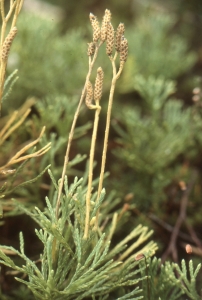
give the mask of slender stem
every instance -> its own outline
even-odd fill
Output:
[[[24,0],[16,0],[17,2],[15,8],[15,10],[12,22],[11,28],[13,28],[16,24],[17,18],[19,14],[22,7],[23,3]]]
[[[84,239],[87,239],[88,237],[89,226],[90,216],[90,204],[92,187],[93,175],[93,166],[95,149],[97,133],[98,126],[99,120],[99,116],[101,109],[98,102],[96,104],[96,109],[94,122],[93,131],[92,135],[90,152],[89,165],[88,181],[88,185],[86,197],[86,213],[85,222]]]
[[[0,0],[1,14],[2,21],[1,32],[1,47],[3,44],[4,38],[6,25],[5,18],[4,2],[4,0]]]
[[[118,72],[119,73],[116,73],[116,69],[115,60],[117,56],[117,52],[114,57],[115,58],[111,58],[112,65],[113,71],[113,76],[111,84],[108,106],[107,115],[105,132],[103,149],[102,156],[101,168],[99,181],[97,197],[96,202],[100,201],[99,200],[103,185],[104,176],[106,161],[107,151],[108,145],[108,141],[110,126],[111,118],[111,114],[113,102],[114,93],[117,79],[118,79],[120,75],[123,68],[120,68]],[[95,226],[97,230],[98,226],[99,211],[98,209],[96,216],[96,221]]]
[[[76,110],[74,117],[69,135],[64,162],[63,168],[62,175],[59,186],[57,201],[56,206],[56,219],[58,219],[59,214],[60,200],[62,192],[64,182],[66,171],[67,166],[69,161],[69,156],[72,140],[73,140],[74,132],[76,124],[79,114],[82,103],[83,103],[86,91],[87,84],[89,80],[95,61],[97,57],[98,51],[101,44],[96,47],[94,56],[92,62],[90,57],[89,59],[89,70],[87,74],[85,83],[82,92],[79,103]]]
[[[94,55],[92,61],[90,56],[89,58],[89,69],[86,78],[84,86],[80,99],[79,103],[76,110],[72,124],[70,131],[67,145],[66,152],[64,159],[63,169],[61,179],[59,184],[58,195],[56,205],[56,219],[58,219],[59,215],[59,211],[63,186],[65,178],[66,170],[69,160],[69,156],[72,140],[73,140],[74,132],[77,120],[79,115],[80,109],[85,97],[87,84],[88,84],[90,76],[92,72],[93,67],[98,54],[99,47],[101,46],[102,42],[100,42],[100,44],[96,46]],[[57,243],[56,245],[56,240],[54,237],[52,251],[53,266],[55,265],[56,261],[56,251]]]
[[[0,145],[3,144],[2,137],[3,139],[3,137],[10,127],[15,120],[18,114],[18,111],[14,111],[14,112],[11,116],[9,120],[7,121],[5,125],[0,132]]]
[[[98,202],[101,192],[103,184],[104,174],[105,171],[106,157],[108,145],[108,141],[110,126],[111,115],[113,100],[114,93],[116,80],[117,79],[113,78],[111,87],[110,92],[108,108],[107,114],[107,118],[105,132],[103,149],[102,158],[101,168],[99,182],[98,190],[97,201]]]
[[[6,71],[7,61],[5,61],[1,60],[0,73],[0,115],[1,113],[1,109],[2,99],[4,87],[5,75]]]
[[[15,8],[16,4],[16,2],[12,3],[14,2],[10,3],[10,9],[5,19],[6,21],[6,23],[9,19],[12,13],[14,8]]]
[[[12,121],[12,123],[9,120],[10,128],[8,129],[6,128],[7,129],[6,132],[5,131],[5,129],[3,130],[3,134],[4,132],[6,133],[3,136],[1,131],[0,135],[1,135],[0,145],[3,144],[4,141],[19,127],[24,121],[28,115],[30,113],[31,109],[27,109],[27,110],[19,120],[20,121],[16,122],[11,128],[11,124],[15,121],[15,119],[11,119]],[[17,114],[19,112],[14,113]],[[6,123],[6,127],[8,126]],[[16,114],[15,116],[16,119]]]
[[[114,213],[112,221],[112,224],[108,235],[106,241],[106,243],[110,241],[111,241],[111,240],[116,228],[118,219],[118,213]]]
[[[7,23],[5,17],[4,0],[2,0],[0,1],[1,15],[2,20],[1,33],[0,50],[0,54],[2,50],[2,46],[4,41],[6,27]],[[0,116],[1,114],[1,107],[2,101],[1,101],[3,93],[4,78],[5,76],[6,62],[5,62],[1,60],[0,73]]]

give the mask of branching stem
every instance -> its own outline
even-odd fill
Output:
[[[93,175],[93,169],[94,157],[96,141],[98,125],[99,121],[99,116],[101,109],[98,102],[96,104],[96,108],[94,122],[93,131],[92,135],[90,152],[89,165],[88,180],[88,184],[86,198],[86,215],[85,222],[84,239],[87,239],[88,237],[89,226],[90,216],[90,204],[92,187]]]
[[[91,62],[91,57],[89,57],[89,69],[87,74],[85,83],[82,92],[79,103],[76,110],[72,124],[69,135],[64,162],[63,168],[62,175],[59,186],[57,201],[56,206],[56,219],[58,219],[59,215],[60,200],[64,183],[65,176],[66,172],[66,170],[69,160],[69,155],[72,142],[74,134],[74,132],[77,120],[79,115],[80,109],[85,97],[87,84],[89,80],[90,76],[92,72],[92,69],[96,60],[99,48],[101,45],[101,43],[96,47],[95,52],[95,53]]]
[[[102,155],[101,168],[99,181],[97,197],[96,202],[100,201],[99,200],[103,185],[104,176],[106,161],[107,152],[108,144],[108,140],[110,127],[111,119],[111,114],[113,102],[115,88],[117,80],[119,77],[122,71],[123,67],[120,67],[118,72],[117,73],[115,62],[116,58],[118,53],[116,52],[114,57],[112,58],[110,58],[112,64],[113,74],[110,91],[108,105],[107,115],[105,131],[104,142]],[[98,227],[99,211],[98,209],[96,216],[96,222],[95,226],[97,230]]]

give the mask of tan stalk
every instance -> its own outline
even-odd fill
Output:
[[[39,150],[34,152],[30,154],[24,155],[23,154],[32,147],[36,145],[39,142],[45,131],[45,126],[44,126],[38,138],[24,147],[13,156],[4,166],[0,167],[0,170],[3,170],[8,167],[14,164],[18,163],[27,159],[40,156],[47,152],[50,148],[50,144],[52,143],[49,143],[45,146]]]
[[[96,46],[94,55],[92,61],[90,56],[89,58],[89,69],[87,74],[85,83],[82,92],[79,103],[76,110],[72,124],[69,135],[64,161],[62,175],[59,185],[57,201],[56,206],[56,218],[58,219],[59,214],[60,200],[62,192],[64,182],[66,171],[67,165],[69,161],[69,156],[72,140],[73,140],[74,132],[77,120],[79,115],[80,109],[85,97],[87,84],[88,84],[90,76],[92,72],[92,69],[94,65],[95,61],[97,57],[98,51],[101,44],[101,43],[97,46]]]
[[[104,75],[101,67],[99,67],[97,71],[97,74],[95,82],[94,98],[96,106],[91,105],[91,108],[95,109],[95,115],[94,120],[93,131],[91,141],[90,153],[89,162],[88,183],[87,191],[86,196],[86,209],[85,224],[84,235],[84,239],[88,238],[89,225],[90,217],[90,205],[92,188],[93,174],[93,169],[94,157],[95,149],[97,134],[99,120],[99,116],[101,109],[100,105],[99,104],[102,94],[103,80],[103,75]]]
[[[106,239],[106,242],[110,242],[112,238],[116,228],[118,220],[118,213],[114,213],[111,226],[109,233]]]
[[[104,21],[103,32],[103,40],[101,37],[100,27],[96,17],[92,14],[90,14],[90,19],[93,30],[93,44],[89,44],[88,50],[89,62],[89,69],[86,78],[83,90],[74,117],[70,131],[67,146],[64,162],[62,174],[59,184],[57,201],[56,202],[56,219],[60,218],[59,217],[59,211],[61,200],[62,191],[66,172],[67,165],[69,161],[69,157],[70,149],[73,138],[75,128],[77,120],[79,115],[80,109],[85,97],[86,93],[87,87],[89,88],[89,81],[95,61],[97,57],[99,48],[104,41],[107,35],[107,30],[106,21],[110,22],[111,15],[110,11],[106,10],[105,13],[107,16]],[[116,82],[120,75],[127,57],[124,55],[124,61],[120,61],[120,67],[117,73],[116,68],[115,62],[118,52],[116,52],[114,58],[110,54],[110,59],[112,63],[113,75],[110,92],[109,99],[105,133],[103,150],[101,168],[100,177],[97,196],[97,203],[99,200],[102,188],[105,168],[107,148],[111,115],[114,93]],[[89,224],[90,208],[90,200],[92,187],[93,169],[93,165],[95,146],[100,109],[99,102],[95,98],[95,107],[91,104],[90,98],[88,98],[86,102],[89,108],[92,108],[96,109],[94,122],[92,142],[90,152],[90,158],[89,177],[88,188],[86,198],[86,216],[85,225],[84,238],[88,237]],[[57,263],[56,262],[56,253],[57,243],[55,238],[53,241],[52,254],[53,264]],[[99,231],[98,224],[98,219],[99,211],[96,216],[96,222],[95,226]],[[123,58],[123,52],[120,51],[120,58],[122,53]],[[98,45],[98,39],[102,39],[101,40]],[[94,50],[94,43],[95,45],[95,53]]]
[[[14,159],[12,158],[7,164],[0,168],[1,169],[6,168],[11,165],[18,163],[22,161],[24,161],[28,159],[38,157],[44,154],[48,151],[49,151],[51,147],[51,143],[48,143],[48,144],[40,149],[41,150],[36,151],[33,153],[22,156],[16,159]],[[23,149],[24,151],[24,148]]]
[[[100,201],[99,200],[103,185],[104,173],[105,172],[106,158],[108,145],[108,141],[110,126],[111,118],[111,114],[113,102],[114,94],[116,83],[123,69],[123,68],[125,61],[120,61],[120,66],[118,71],[117,73],[115,61],[118,54],[118,52],[116,52],[113,58],[111,56],[110,59],[112,64],[113,74],[110,91],[108,105],[107,115],[105,131],[104,142],[102,155],[101,168],[99,180],[98,190],[96,202]],[[98,209],[96,216],[96,221],[95,228],[98,229],[99,217],[99,211]],[[124,49],[124,53],[126,53],[126,46]],[[124,59],[127,58],[125,54]]]
[[[4,127],[1,129],[0,134],[0,145],[2,144],[5,139],[6,139],[5,134],[11,125],[15,120],[18,114],[18,111],[14,111],[10,118],[6,123]],[[2,138],[4,135],[4,140],[2,140]]]
[[[98,40],[100,35],[99,26],[99,24],[96,17],[92,14],[89,15],[90,19],[93,30],[93,41],[95,44],[95,52],[93,49],[93,52],[89,50],[89,47],[87,53],[89,57],[89,67],[84,86],[82,92],[74,117],[70,131],[66,150],[63,167],[62,174],[59,184],[58,193],[56,204],[56,209],[55,211],[56,215],[56,219],[58,219],[59,215],[59,211],[61,200],[62,191],[64,183],[66,171],[69,160],[69,158],[70,150],[74,134],[74,132],[76,124],[79,114],[81,106],[84,100],[86,94],[86,90],[92,71],[95,62],[98,54],[99,48],[101,46],[102,42],[100,41],[98,45]],[[53,240],[52,254],[53,264],[55,264],[56,260],[56,239]]]
[[[86,215],[85,222],[84,239],[87,239],[88,237],[89,224],[90,216],[90,204],[92,187],[93,175],[93,170],[94,156],[96,140],[97,135],[97,131],[99,120],[99,116],[101,109],[98,102],[97,101],[96,105],[94,121],[92,137],[91,142],[90,154],[89,163],[88,183],[86,198]]]
[[[18,121],[15,123],[19,124],[18,128],[21,124],[19,122],[25,113],[28,113],[28,109],[33,106],[36,102],[36,99],[33,97],[30,98],[25,101],[25,102],[18,111],[14,111],[10,116],[6,116],[0,120],[0,127],[2,127],[2,129],[0,131],[0,146],[2,143],[2,138],[4,135],[4,140],[6,139],[5,136],[6,133],[14,122],[15,122],[16,118]],[[14,127],[15,129],[16,131],[17,127]],[[9,136],[11,133],[10,131]]]
[[[15,131],[24,121],[30,112],[31,110],[32,109],[28,109],[22,116],[19,121],[12,126],[12,127],[10,127],[13,122],[14,122],[18,114],[18,111],[14,112],[11,118],[5,126],[0,133],[1,140],[0,141],[0,145]],[[11,128],[9,129],[8,129],[9,127]]]
[[[11,28],[12,28],[16,25],[17,19],[18,16],[21,10],[24,0],[16,0],[17,3],[15,7],[14,17],[13,18]]]

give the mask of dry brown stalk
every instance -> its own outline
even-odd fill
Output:
[[[89,163],[88,182],[88,184],[86,196],[86,213],[85,224],[84,235],[84,239],[87,239],[88,237],[89,226],[90,216],[90,204],[92,188],[93,174],[93,169],[94,157],[96,141],[98,125],[99,121],[99,116],[101,109],[101,108],[98,103],[96,106],[95,113],[94,123],[93,127],[93,131],[92,135],[90,152]]]
[[[14,112],[11,116],[9,120],[6,122],[5,126],[1,129],[0,134],[0,146],[6,138],[5,136],[3,141],[2,138],[4,136],[8,129],[15,120],[18,114],[18,111],[14,111]]]
[[[95,104],[93,107],[95,110],[95,115],[94,120],[93,131],[91,141],[90,153],[89,162],[88,183],[87,191],[86,196],[86,213],[85,224],[84,235],[84,239],[88,238],[89,225],[90,217],[90,205],[92,188],[93,174],[93,169],[94,157],[95,149],[97,134],[99,120],[99,116],[101,109],[99,102],[101,98],[102,94],[103,83],[104,75],[103,71],[101,67],[100,66],[97,70],[97,74],[95,82],[95,89],[94,96]],[[96,217],[94,221],[91,220],[91,224],[92,226],[92,222],[96,222]],[[92,109],[92,104],[91,107]]]
[[[22,7],[24,0],[16,0],[16,3],[15,10],[12,22],[11,28],[15,26],[17,21],[17,18],[22,8]]]
[[[39,142],[45,131],[45,126],[44,126],[38,138],[32,142],[23,147],[20,151],[17,152],[6,164],[1,167],[0,166],[0,171],[5,169],[12,165],[28,159],[31,158],[40,156],[47,152],[50,148],[51,143],[49,143],[45,146],[41,148],[41,149],[30,154],[24,155],[23,154],[28,150],[34,146]]]
[[[95,116],[93,129],[91,146],[90,153],[90,160],[89,175],[88,188],[86,198],[86,214],[85,227],[84,238],[88,238],[89,219],[90,213],[90,200],[92,187],[92,183],[93,173],[92,174],[93,166],[94,154],[97,131],[100,109],[99,102],[101,95],[99,88],[101,81],[103,81],[101,71],[102,70],[98,69],[97,80],[95,87],[94,100],[95,98],[95,105],[91,104],[91,100],[88,98],[91,93],[89,93],[89,85],[90,77],[95,61],[97,57],[99,48],[102,44],[104,40],[102,38],[99,44],[100,33],[99,24],[96,17],[92,14],[90,14],[90,18],[91,24],[93,28],[93,42],[95,46],[95,51],[94,55],[92,50],[93,44],[90,42],[88,52],[89,60],[89,69],[86,78],[84,86],[78,106],[75,113],[72,125],[70,130],[64,162],[62,174],[59,184],[58,194],[56,206],[56,219],[60,218],[59,217],[59,211],[62,192],[66,171],[67,165],[69,161],[69,154],[72,141],[76,124],[79,114],[81,106],[85,98],[87,89],[88,89],[87,101],[88,107],[95,109]],[[98,202],[102,188],[106,159],[107,148],[109,132],[111,113],[114,93],[116,82],[122,72],[123,66],[120,65],[118,73],[116,69],[115,61],[117,57],[117,51],[113,58],[110,54],[110,59],[112,63],[113,75],[110,92],[107,116],[104,142],[102,159],[100,177],[97,198]],[[108,29],[103,24],[107,25],[111,18],[111,14],[109,10],[105,10],[105,15],[102,26],[103,31],[103,35],[105,35],[104,32]],[[53,263],[57,262],[56,261],[56,240],[53,241],[53,252],[52,250]],[[99,232],[98,223],[98,214],[96,217],[96,227]]]
[[[14,119],[12,123],[12,116],[16,114],[15,120],[17,118],[19,120],[26,111],[33,106],[36,102],[36,98],[32,97],[30,98],[28,98],[19,109],[20,110],[16,111],[10,115],[5,116],[0,119],[0,128],[3,128],[0,131],[0,140],[3,135],[2,132],[2,130],[6,131],[12,124],[15,121]],[[6,126],[7,128],[4,127]],[[8,123],[10,124],[7,124]]]
[[[102,156],[101,168],[99,180],[97,197],[96,202],[98,202],[100,197],[103,185],[104,175],[106,162],[106,158],[108,145],[108,141],[110,126],[111,118],[111,114],[113,102],[114,94],[116,83],[122,72],[124,64],[120,65],[118,72],[117,71],[115,62],[117,57],[117,51],[114,56],[115,57],[110,57],[111,63],[112,63],[113,75],[110,91],[108,105],[107,115],[105,131],[104,142]],[[99,211],[98,209],[96,216],[96,226],[95,224],[96,229],[98,229],[99,217]]]
[[[29,114],[31,110],[32,109],[28,109],[22,116],[19,120],[19,121],[15,123],[12,127],[10,127],[14,121],[15,121],[17,116],[19,116],[18,111],[15,111],[8,122],[7,122],[3,128],[0,132],[0,145],[15,131],[24,121]]]
[[[88,84],[90,76],[92,72],[93,67],[97,57],[99,48],[101,44],[101,43],[98,45],[96,45],[95,52],[93,57],[92,60],[90,55],[89,60],[89,68],[88,73],[87,73],[85,82],[80,99],[74,117],[70,131],[65,155],[63,169],[61,179],[59,185],[57,201],[56,206],[56,217],[57,219],[59,215],[60,199],[62,194],[62,190],[64,182],[66,171],[67,166],[69,161],[69,156],[71,145],[73,138],[75,128],[77,120],[79,115],[80,109],[85,97],[86,93],[87,84]],[[53,258],[55,257],[54,253],[54,249],[53,252]]]

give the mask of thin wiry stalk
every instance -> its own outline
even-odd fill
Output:
[[[101,168],[99,181],[97,197],[96,202],[98,202],[102,190],[103,184],[104,176],[106,161],[107,152],[108,144],[108,140],[110,127],[111,119],[111,114],[113,102],[115,88],[118,77],[119,78],[123,68],[123,67],[118,69],[120,70],[117,73],[115,62],[118,52],[116,52],[114,56],[114,58],[110,58],[112,64],[113,74],[110,91],[108,105],[107,115],[105,131],[104,142],[102,155]],[[96,223],[95,225],[97,229],[98,227],[99,211],[98,209],[96,216]]]
[[[77,120],[79,115],[80,109],[85,97],[87,84],[89,81],[90,76],[92,72],[92,69],[94,65],[95,61],[97,57],[98,51],[101,44],[100,44],[96,47],[95,52],[95,53],[91,62],[91,57],[89,57],[89,70],[87,74],[85,83],[82,92],[79,103],[76,110],[72,124],[69,135],[64,161],[62,175],[59,186],[57,201],[56,206],[56,218],[58,219],[59,214],[60,200],[62,192],[66,170],[69,160],[69,156],[72,140],[73,140],[74,132]]]
[[[7,23],[5,17],[4,2],[4,0],[1,0],[0,4],[1,6],[1,16],[2,20],[1,33],[1,45],[2,47],[3,43],[5,35],[6,23]]]
[[[17,2],[17,3],[15,7],[15,11],[11,27],[12,29],[16,24],[17,18],[21,10],[24,0],[19,0],[15,2]]]
[[[39,142],[45,131],[45,126],[44,126],[38,138],[31,142],[16,153],[5,165],[0,167],[0,170],[3,170],[12,165],[26,160],[26,159],[40,156],[47,152],[50,148],[50,144],[52,143],[49,143],[45,146],[41,148],[41,149],[30,154],[24,155],[24,153],[34,146]],[[31,110],[28,110],[22,117],[19,122],[20,123],[15,124],[12,128],[16,129],[18,127],[23,123],[25,118],[29,112]]]
[[[86,215],[85,222],[84,239],[87,239],[88,235],[89,228],[90,208],[91,193],[92,189],[93,173],[93,166],[95,149],[97,133],[98,126],[99,120],[99,116],[101,109],[101,108],[99,105],[98,100],[96,103],[96,109],[94,123],[92,136],[91,143],[90,154],[89,165],[88,184],[86,196]]]
[[[19,117],[18,111],[14,112],[11,118],[5,126],[0,133],[0,139],[1,137],[0,144],[0,145],[3,144],[3,143],[17,128],[22,124],[29,114],[31,110],[32,109],[28,109],[20,118],[18,122],[16,122],[11,128],[11,125],[15,120],[18,115]]]
[[[88,84],[92,71],[95,62],[98,54],[99,47],[101,46],[102,42],[101,42],[96,46],[95,51],[93,58],[89,57],[89,69],[86,78],[84,86],[80,99],[79,103],[76,110],[72,124],[70,131],[66,150],[66,154],[65,154],[63,167],[62,174],[59,185],[58,193],[56,205],[56,219],[60,218],[59,217],[59,211],[61,200],[62,191],[64,183],[66,171],[69,160],[69,155],[72,142],[74,134],[74,132],[77,120],[79,115],[80,109],[85,97],[86,93],[87,84]],[[54,238],[53,243],[52,251],[53,265],[54,265],[56,261],[56,247],[57,247],[56,243],[58,242]]]
[[[103,83],[104,77],[104,73],[101,67],[100,66],[97,70],[97,75],[95,81],[94,90],[93,92],[93,87],[91,83],[89,81],[89,84],[87,88],[86,97],[86,104],[89,109],[96,109],[95,113],[93,129],[90,151],[89,165],[88,178],[88,184],[86,196],[86,209],[85,222],[84,239],[88,239],[89,225],[93,225],[96,219],[95,215],[90,221],[91,198],[92,187],[93,175],[93,171],[94,157],[96,142],[97,133],[99,120],[99,116],[101,109],[99,103],[102,97]],[[91,104],[94,98],[94,100],[96,105]]]

